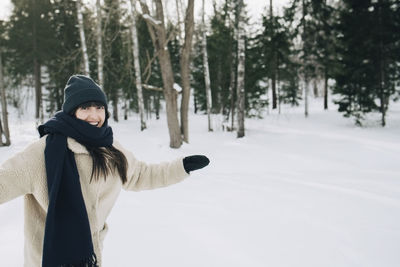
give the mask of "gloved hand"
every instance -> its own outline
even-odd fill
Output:
[[[183,161],[184,169],[189,175],[190,171],[200,169],[208,165],[210,161],[209,160],[206,156],[202,155],[192,155],[194,156],[189,156],[184,158]]]

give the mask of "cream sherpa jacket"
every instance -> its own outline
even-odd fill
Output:
[[[120,144],[114,141],[113,145],[125,155],[128,163],[127,182],[123,185],[119,176],[111,173],[105,180],[93,181],[89,184],[92,168],[92,160],[85,147],[73,139],[67,138],[68,147],[74,152],[81,183],[82,192],[89,219],[95,253],[101,266],[102,243],[107,232],[106,220],[119,194],[121,189],[136,191],[167,186],[179,182],[189,175],[184,170],[182,159],[160,164],[146,164],[135,159],[132,153],[122,148]],[[48,194],[44,155],[46,140],[45,136],[27,147],[26,149],[4,162],[0,167],[0,204],[20,196],[24,195],[24,234],[25,238],[24,253],[24,267],[41,267],[45,222],[48,204]]]

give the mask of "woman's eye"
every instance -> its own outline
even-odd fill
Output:
[[[98,106],[97,109],[104,109],[104,106]]]

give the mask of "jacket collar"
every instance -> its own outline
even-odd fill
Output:
[[[89,154],[89,153],[84,145],[81,144],[74,139],[70,137],[67,137],[67,141],[68,147],[73,153],[80,154]]]

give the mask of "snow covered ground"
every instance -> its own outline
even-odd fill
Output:
[[[322,104],[318,102],[312,106],[309,119],[305,119],[301,109],[284,109],[281,115],[271,114],[262,120],[246,120],[246,138],[236,139],[235,134],[217,130],[212,133],[207,132],[207,118],[201,115],[190,115],[190,143],[177,150],[170,149],[165,119],[148,121],[148,130],[140,132],[137,117],[118,123],[111,123],[116,138],[142,160],[149,162],[167,161],[182,155],[205,154],[212,160],[207,168],[195,172],[182,183],[166,188],[136,193],[123,191],[108,220],[110,229],[105,241],[103,260],[105,267],[127,267],[131,266],[150,267],[168,266],[175,267],[314,267],[355,267],[396,267],[400,265],[400,104],[395,104],[389,113],[387,128],[382,128],[373,123],[365,128],[358,128],[334,110],[321,111]],[[0,266],[10,267],[23,265],[23,211],[22,198],[0,205]],[[12,146],[8,148],[0,148],[0,163],[38,137],[32,121],[13,118],[11,122]]]

